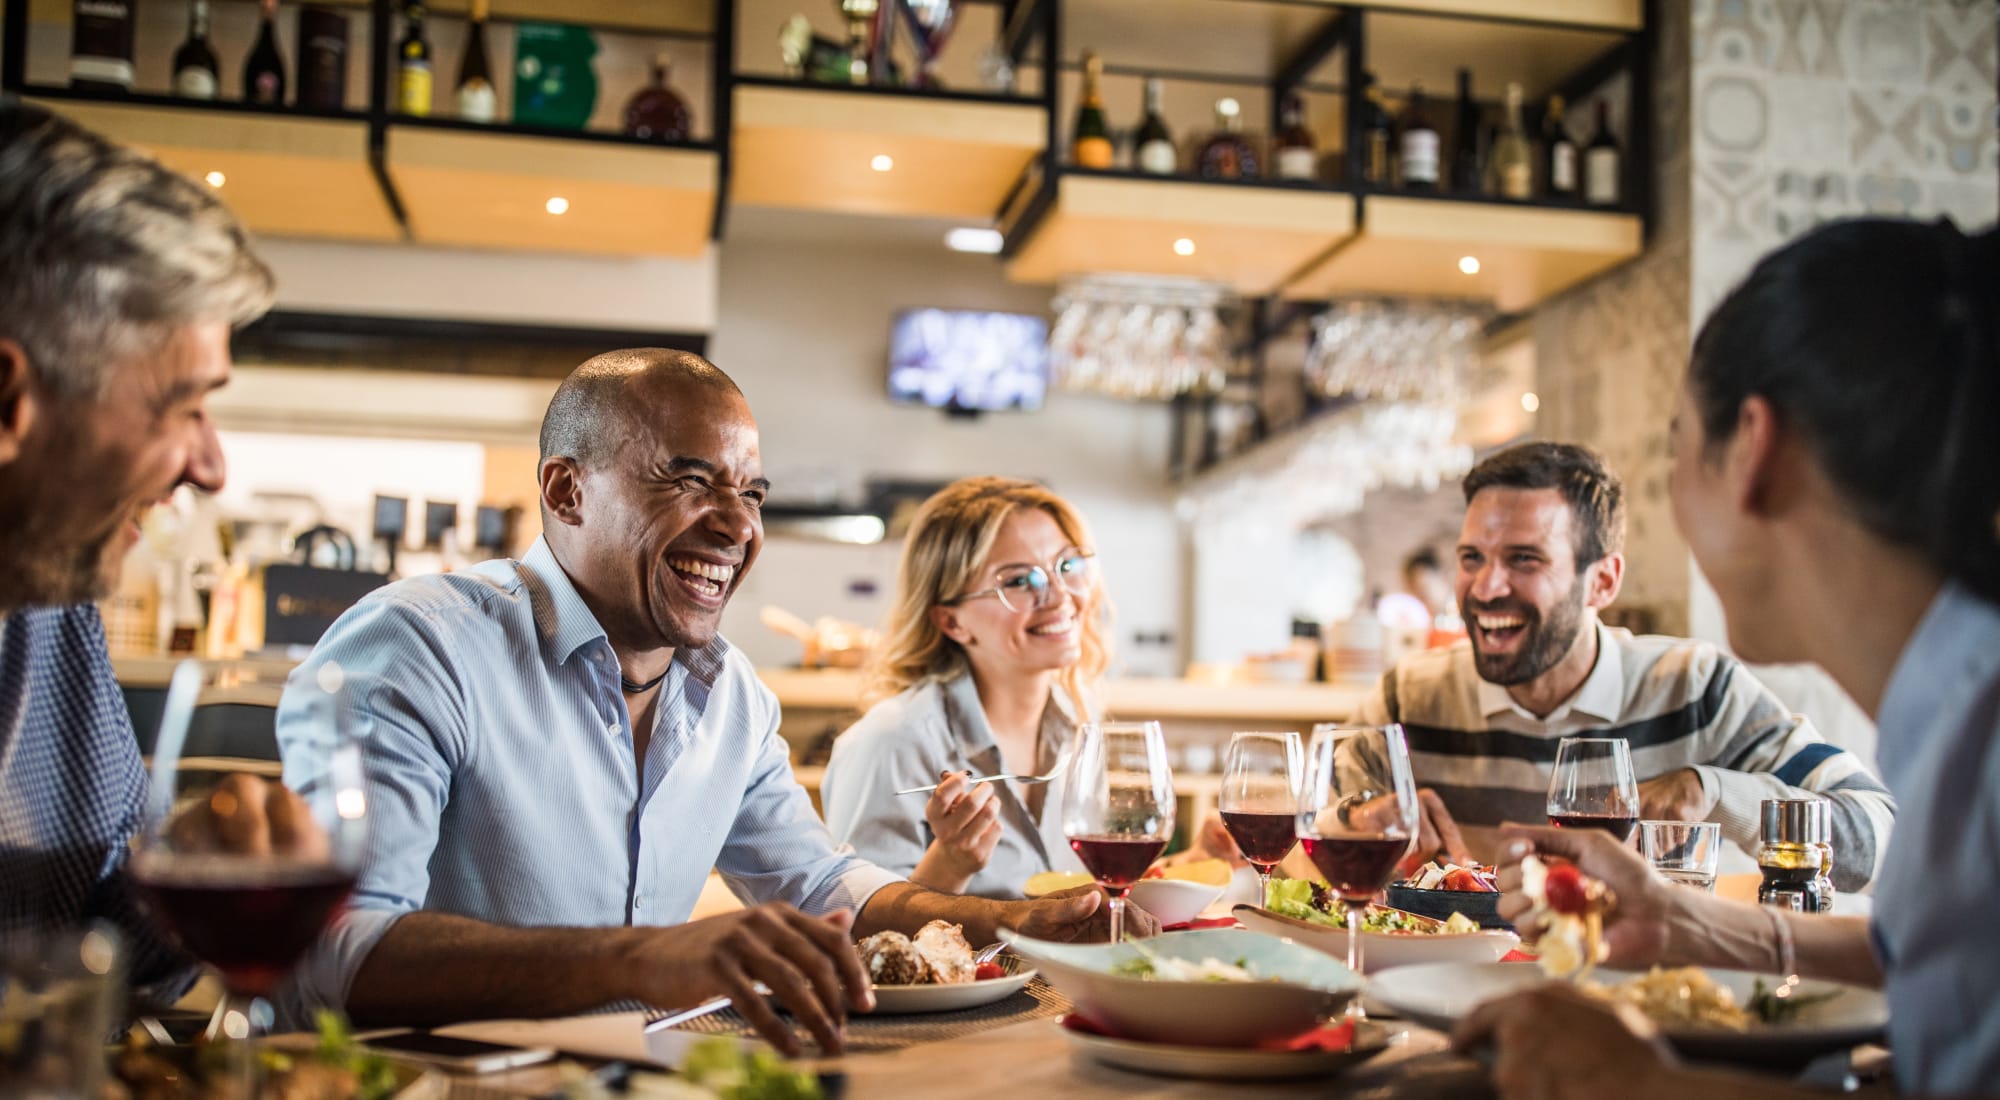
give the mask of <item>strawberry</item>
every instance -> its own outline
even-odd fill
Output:
[[[1488,892],[1496,892],[1495,887],[1487,880],[1474,871],[1466,868],[1457,868],[1448,873],[1441,882],[1442,889],[1453,891]]]
[[[1585,878],[1573,863],[1552,863],[1547,870],[1543,889],[1546,902],[1550,908],[1559,913],[1577,916],[1584,916],[1591,906]]]

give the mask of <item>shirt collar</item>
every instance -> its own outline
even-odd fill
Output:
[[[1593,622],[1598,644],[1594,665],[1585,680],[1573,694],[1546,717],[1535,718],[1515,702],[1505,687],[1476,676],[1478,702],[1483,715],[1489,717],[1511,711],[1537,721],[1552,722],[1572,714],[1582,714],[1611,723],[1617,722],[1622,715],[1624,695],[1623,662],[1617,648],[1617,637],[1600,622]],[[1472,661],[1468,644],[1465,659]]]
[[[523,570],[535,580],[533,604],[537,627],[550,658],[558,665],[565,663],[579,650],[599,640],[608,647],[608,636],[565,572],[543,537],[539,537],[522,560]],[[722,672],[730,646],[719,633],[710,644],[699,649],[676,649],[675,662],[704,684],[711,687]]]

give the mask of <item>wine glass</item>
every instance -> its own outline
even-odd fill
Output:
[[[1622,843],[1630,839],[1639,818],[1640,804],[1627,740],[1610,738],[1564,737],[1559,746],[1547,801],[1547,813],[1550,824],[1558,828],[1598,828],[1614,836]]]
[[[344,699],[341,669],[330,662],[319,671],[319,688],[335,696],[336,720],[309,743],[287,746],[286,772],[297,794],[296,801],[281,788],[254,788],[180,755],[201,683],[200,667],[190,660],[177,667],[170,684],[157,743],[143,828],[134,840],[129,872],[158,920],[190,954],[219,970],[226,992],[209,1025],[209,1038],[246,1040],[268,1028],[273,1014],[265,1001],[325,929],[354,886],[365,853],[367,804],[360,747],[337,717]],[[231,1071],[246,1095],[254,1095],[257,1067],[246,1043],[229,1043]]]
[[[1315,727],[1307,755],[1304,791],[1295,825],[1302,847],[1347,908],[1348,968],[1357,975],[1362,973],[1361,927],[1368,904],[1390,881],[1418,835],[1419,808],[1402,726],[1351,727],[1323,724]],[[1349,1003],[1349,1019],[1359,1019],[1363,1015],[1358,998]]]
[[[1233,734],[1226,752],[1219,808],[1225,826],[1241,853],[1259,875],[1259,906],[1268,904],[1270,877],[1275,866],[1285,858],[1297,841],[1297,820],[1303,772],[1300,734],[1289,732],[1240,732]]]
[[[1127,893],[1163,851],[1174,829],[1175,795],[1162,731],[1158,721],[1131,723],[1087,723],[1079,729],[1076,746],[1066,770],[1062,820],[1064,833],[1083,865],[1109,894],[1110,943],[1121,942]]]

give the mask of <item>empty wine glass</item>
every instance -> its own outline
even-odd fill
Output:
[[[1351,727],[1323,724],[1315,728],[1307,756],[1305,785],[1296,828],[1301,845],[1346,907],[1349,969],[1361,975],[1363,962],[1360,929],[1368,904],[1389,882],[1418,835],[1418,801],[1401,725]],[[1349,1004],[1349,1019],[1363,1016],[1358,997]]]
[[[1243,855],[1257,873],[1259,881],[1258,905],[1268,905],[1270,874],[1297,843],[1297,820],[1303,779],[1302,748],[1298,732],[1238,732],[1233,735],[1226,751],[1223,779],[1218,804],[1225,827]]]
[[[1628,744],[1624,739],[1576,737],[1564,737],[1559,744],[1546,806],[1549,823],[1557,828],[1596,828],[1609,833],[1622,842],[1629,840],[1639,819],[1640,805]]]
[[[1075,750],[1066,769],[1062,816],[1064,834],[1086,869],[1109,894],[1110,943],[1121,942],[1127,893],[1164,849],[1174,830],[1175,796],[1162,729],[1157,721],[1132,723],[1088,723],[1079,728]]]

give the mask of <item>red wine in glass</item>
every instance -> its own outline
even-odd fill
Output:
[[[1548,815],[1549,824],[1560,829],[1595,828],[1610,834],[1623,843],[1629,840],[1636,827],[1638,820],[1637,815],[1582,813],[1553,813]]]
[[[329,866],[288,867],[278,866],[227,867],[211,863],[158,862],[133,876],[162,922],[191,954],[222,971],[231,989],[248,996],[267,996],[318,938],[356,883],[354,874]]]
[[[1227,830],[1246,860],[1259,868],[1262,873],[1269,874],[1271,868],[1281,862],[1297,842],[1297,814],[1242,811],[1225,811],[1220,814]]]
[[[1107,889],[1121,894],[1137,883],[1166,846],[1165,839],[1119,835],[1071,837],[1070,843],[1080,860],[1098,883]]]
[[[1302,848],[1344,901],[1364,903],[1388,884],[1410,845],[1409,837],[1370,835],[1341,835],[1301,838]]]

